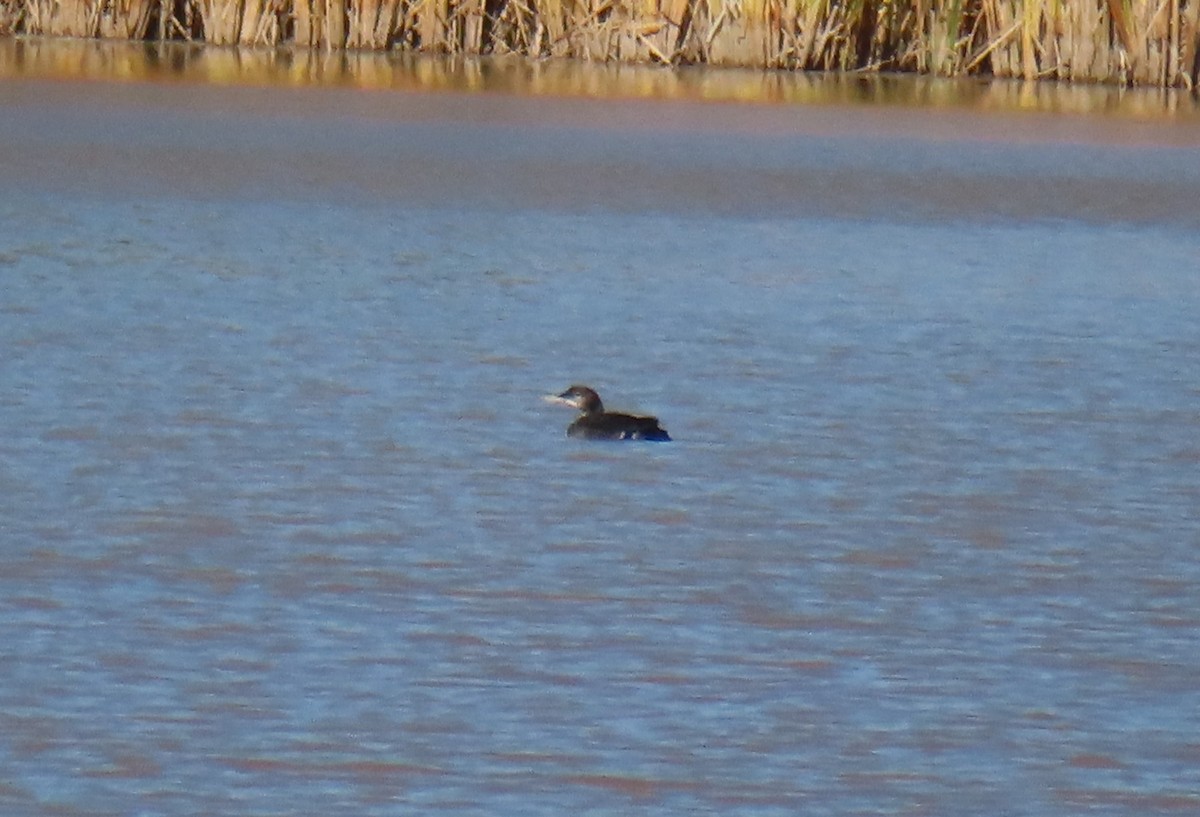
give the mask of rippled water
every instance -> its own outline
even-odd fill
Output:
[[[472,123],[471,102],[447,97],[451,121],[331,117],[318,104],[284,115],[243,111],[234,91],[204,91],[207,108],[120,96],[150,91],[7,87],[0,235],[0,805],[9,814],[498,814],[959,815],[1190,814],[1200,807],[1200,535],[1200,333],[1200,239],[1183,201],[1200,176],[1196,155],[1165,148],[957,143],[885,137],[713,131]],[[667,445],[588,445],[564,437],[570,415],[538,399],[575,381],[597,386],[610,406],[658,414],[677,442]]]

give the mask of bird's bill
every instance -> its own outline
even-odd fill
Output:
[[[561,394],[555,394],[545,395],[541,398],[548,403],[565,406],[572,408],[578,408],[578,398],[569,392],[565,392]]]

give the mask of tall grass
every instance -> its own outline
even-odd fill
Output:
[[[194,39],[215,44],[292,44],[321,49],[407,49],[454,54],[517,54],[582,58],[587,60],[709,64],[769,68],[851,71],[908,71],[947,76],[977,74],[1019,78],[1195,87],[1200,69],[1200,0],[0,0],[0,32],[86,37]]]

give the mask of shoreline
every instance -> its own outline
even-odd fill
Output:
[[[33,35],[118,41],[203,43],[208,45],[287,46],[328,54],[351,52],[574,58],[596,63],[694,65],[854,73],[898,72],[941,77],[978,76],[1195,90],[1200,84],[1200,6],[1169,0],[1163,3],[1096,3],[1083,0],[973,0],[931,5],[925,0],[849,4],[799,3],[784,0],[658,0],[648,3],[595,0],[587,3],[550,0],[533,4],[511,0],[425,0],[419,3],[385,0],[185,0],[173,4],[135,0],[113,6],[82,0],[0,0],[0,36]]]

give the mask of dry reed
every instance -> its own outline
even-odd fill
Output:
[[[1194,88],[1200,68],[1200,0],[0,0],[0,32],[79,37],[193,39],[215,44],[292,44],[319,49],[405,49],[452,54],[518,54],[610,61],[689,63],[806,70],[909,71],[944,76],[973,74]]]

